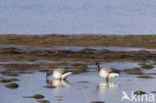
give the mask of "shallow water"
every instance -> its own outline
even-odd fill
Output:
[[[14,45],[0,45],[0,48],[8,48],[12,47],[22,49],[22,46]]]
[[[147,93],[151,93],[151,91],[155,91],[155,85],[156,79],[142,79],[136,78],[136,75],[128,75],[124,73],[123,73],[118,77],[114,79],[111,79],[108,83],[98,76],[98,73],[94,71],[90,71],[90,72],[78,74],[79,75],[72,75],[66,80],[68,81],[61,81],[55,80],[54,81],[52,77],[49,77],[47,81],[45,77],[47,73],[36,72],[33,74],[23,74],[17,77],[17,78],[21,80],[22,81],[15,82],[20,85],[20,87],[16,89],[11,89],[5,88],[3,85],[5,84],[0,84],[0,102],[5,103],[37,103],[38,100],[37,100],[30,98],[23,98],[23,96],[31,96],[38,93],[43,95],[46,97],[43,99],[51,101],[51,103],[89,103],[92,101],[103,101],[107,103],[132,103],[125,100],[121,101],[122,93],[124,91],[129,94],[133,91],[141,90]],[[113,62],[109,63],[105,63],[100,66],[103,67],[105,66],[108,67],[113,67],[118,69],[137,67],[139,66],[137,62]],[[47,89],[49,88],[44,88],[42,87],[46,85],[54,85],[58,88]],[[153,71],[156,70],[154,67]],[[9,77],[4,77],[7,78]]]
[[[84,49],[88,49],[103,50],[104,49],[112,51],[138,51],[143,50],[147,51],[154,52],[156,51],[156,49],[152,49],[142,48],[128,47],[93,47],[95,46],[87,47],[71,47],[73,46],[69,47],[54,47],[51,48],[49,47],[50,48],[46,47],[30,48],[26,48],[21,46],[15,45],[0,45],[0,49],[3,48],[7,48],[12,47],[24,50],[53,50],[51,49],[58,50],[64,50],[79,51]]]
[[[122,91],[127,91],[125,92],[129,93],[132,91],[142,90],[148,92],[146,93],[150,93],[150,91],[155,90],[155,85],[153,84],[156,80],[154,79],[147,80],[143,79],[138,79],[134,77],[130,76],[131,77],[124,75],[121,74],[121,76],[115,79],[114,79],[107,83],[99,77],[97,73],[93,72],[85,73],[77,75],[73,75],[68,78],[69,83],[65,83],[64,87],[51,89],[43,88],[44,85],[46,85],[45,74],[43,73],[38,73],[38,72],[34,74],[25,74],[21,76],[20,77],[21,81],[17,82],[20,86],[19,88],[15,90],[11,90],[6,88],[1,85],[0,86],[1,93],[1,97],[0,101],[4,103],[29,103],[34,103],[36,100],[35,99],[23,98],[23,96],[30,96],[38,93],[44,95],[46,100],[50,100],[51,102],[60,103],[90,103],[91,101],[95,101],[97,100],[114,103],[121,102]],[[56,96],[63,96],[63,100],[60,101]],[[89,81],[86,83],[81,83],[78,81]],[[58,85],[55,80],[55,82],[53,82],[53,85]],[[13,94],[16,92],[16,95]],[[126,101],[122,102],[126,103]]]
[[[0,64],[30,64],[43,63],[59,63],[64,62],[77,63],[84,63],[81,61],[60,61],[46,60],[38,60],[34,61],[21,61],[23,62],[15,61],[10,61],[0,62]]]
[[[136,67],[140,67],[138,63],[139,62],[101,62],[100,65],[101,68],[106,67],[111,68],[115,68],[120,70],[124,69],[128,68],[126,69]],[[88,65],[89,68],[94,68],[97,66],[93,65]]]

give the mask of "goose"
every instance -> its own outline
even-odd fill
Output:
[[[53,71],[47,72],[46,77],[46,78],[51,75],[52,75],[53,78],[57,80],[65,80],[68,76],[72,74],[72,72],[68,72],[68,71],[62,68],[57,68],[59,69],[54,69]]]
[[[114,78],[120,75],[120,74],[119,70],[114,69],[110,68],[101,68],[98,62],[96,62],[97,69],[99,76],[106,79],[107,82],[110,78]]]

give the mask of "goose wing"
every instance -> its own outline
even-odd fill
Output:
[[[68,76],[72,74],[72,72],[66,72],[68,73],[64,73],[62,76],[62,79],[66,79]]]
[[[111,69],[110,73],[109,71],[109,78],[113,78],[117,76],[119,76],[120,72],[119,74],[119,70],[114,69]]]
[[[111,68],[111,71],[108,73],[116,73],[120,74],[120,71],[116,69]]]
[[[63,79],[66,79],[70,74],[71,76],[72,72],[70,72],[64,69],[60,68],[56,69],[55,68],[55,72],[57,72],[63,75],[60,77]]]

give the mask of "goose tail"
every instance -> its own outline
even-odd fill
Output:
[[[67,78],[68,76],[72,74],[72,72],[68,72],[64,74],[63,73],[62,78],[63,80]]]

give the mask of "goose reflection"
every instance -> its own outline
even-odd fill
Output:
[[[46,82],[48,86],[51,86],[55,88],[69,88],[71,86],[67,80],[51,80],[51,81],[47,79],[46,78]]]
[[[114,82],[108,81],[104,81],[106,80],[102,81],[98,84],[97,88],[98,92],[99,95],[102,96],[110,94],[116,92],[114,91],[118,88],[118,84]]]

